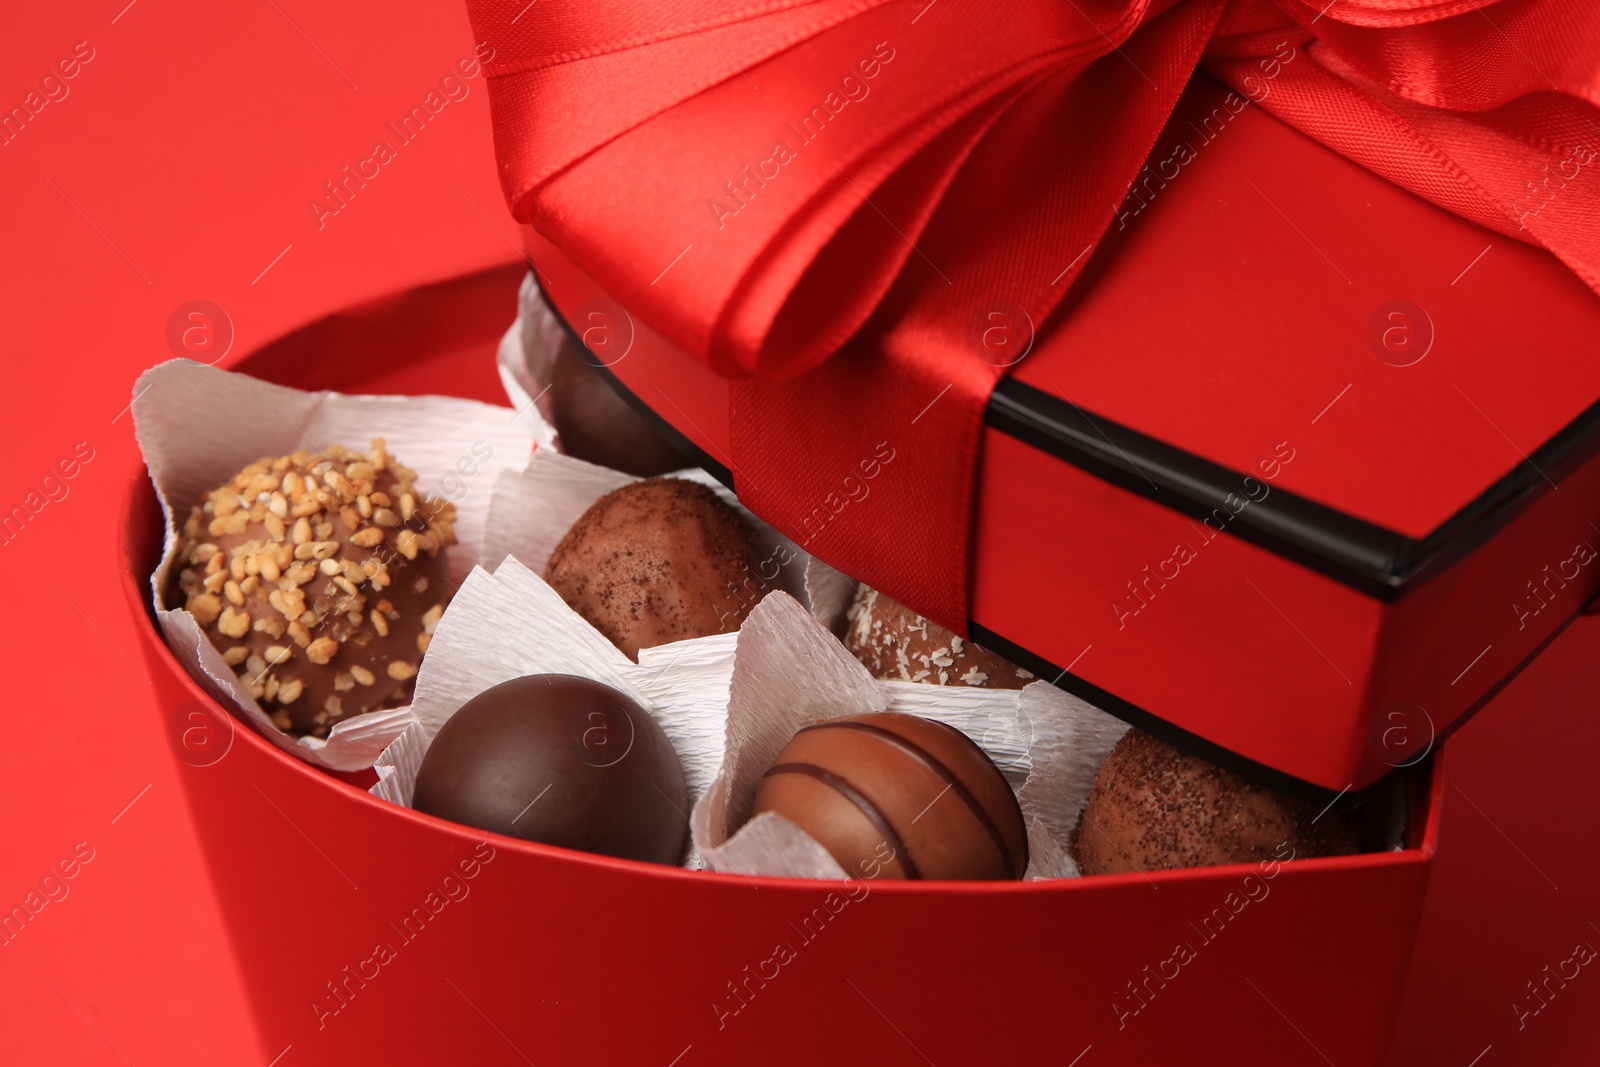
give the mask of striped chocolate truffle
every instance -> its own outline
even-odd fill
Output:
[[[838,717],[800,730],[783,749],[758,786],[752,814],[770,811],[796,824],[825,848],[852,877],[924,880],[996,880],[1021,878],[1028,861],[1027,834],[1018,802],[998,768],[976,744],[951,726],[915,716],[885,712]]]

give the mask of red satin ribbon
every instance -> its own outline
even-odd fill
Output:
[[[476,33],[496,50],[487,67],[502,180],[515,216],[533,224],[636,315],[725,373],[735,375],[732,466],[742,498],[814,553],[961,633],[965,633],[970,515],[981,420],[990,392],[1084,267],[1197,63],[1311,137],[1452,212],[1548,249],[1600,292],[1600,168],[1587,172],[1600,150],[1600,5],[1588,0],[1077,0],[999,5],[972,0],[633,0],[603,4],[573,0],[467,0]],[[1275,64],[1285,47],[1311,59]]]

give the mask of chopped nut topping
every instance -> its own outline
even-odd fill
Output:
[[[374,684],[376,679],[372,672],[364,666],[356,665],[351,667],[350,673],[356,682],[364,686],[370,686]]]
[[[275,638],[281,638],[285,632],[285,625],[271,615],[263,614],[256,617],[252,625],[253,631],[265,632]]]
[[[390,661],[386,668],[386,672],[390,678],[401,681],[414,677],[417,672],[415,667],[406,661],[397,659]]]
[[[328,637],[321,637],[311,642],[306,650],[308,658],[312,663],[323,665],[329,663],[338,650],[338,642]]]
[[[242,638],[249,632],[250,624],[250,614],[246,612],[237,612],[230,606],[223,610],[216,622],[217,629],[226,636],[237,638]]]
[[[375,527],[368,527],[357,532],[350,537],[350,543],[360,547],[369,548],[375,547],[383,542],[383,531]]]
[[[223,606],[220,600],[212,593],[202,593],[189,599],[185,607],[195,618],[197,624],[204,628],[209,626],[216,621],[223,610]]]
[[[389,633],[389,622],[381,612],[377,610],[373,610],[370,615],[370,620],[380,636],[387,637]]]
[[[293,703],[302,694],[304,682],[298,678],[291,678],[280,684],[277,694],[277,699],[280,704],[286,704]]]

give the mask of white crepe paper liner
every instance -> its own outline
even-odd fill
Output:
[[[480,560],[493,482],[501,471],[522,469],[537,440],[550,438],[551,431],[531,408],[520,411],[463,399],[432,396],[370,396],[296,390],[185,360],[173,360],[147,370],[137,382],[132,407],[136,436],[166,519],[163,556],[151,580],[152,603],[167,644],[195,680],[281,748],[317,766],[345,772],[367,768],[413,719],[406,707],[355,715],[335,725],[326,739],[289,737],[273,725],[187,611],[164,604],[182,523],[205,495],[260,458],[339,445],[365,451],[374,437],[385,437],[389,454],[418,473],[419,494],[446,498],[456,504],[458,544],[445,549],[451,583],[461,582]]]
[[[546,425],[554,426],[552,399],[547,389],[551,381],[555,358],[565,337],[565,331],[544,300],[534,274],[530,271],[521,284],[518,296],[518,315],[502,339],[497,352],[497,366],[502,384],[513,407],[518,410],[535,405]]]

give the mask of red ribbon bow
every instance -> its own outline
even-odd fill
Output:
[[[467,0],[476,34],[495,48],[487,70],[503,184],[515,217],[533,224],[629,309],[677,343],[740,381],[732,413],[735,484],[751,507],[828,561],[964,634],[972,489],[984,405],[1006,366],[983,344],[984,309],[1005,306],[1042,324],[1090,257],[1197,64],[1307,135],[1460,216],[1548,249],[1600,292],[1600,178],[1567,180],[1566,168],[1594,163],[1600,140],[1600,5],[1588,0],[1073,0],[996,5],[978,0]],[[891,454],[893,474],[875,480],[871,508],[836,508],[843,485]],[[1546,195],[1553,173],[1562,195]]]

